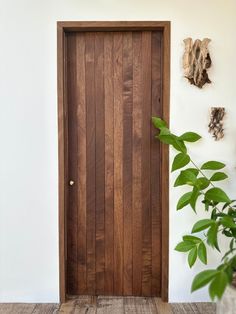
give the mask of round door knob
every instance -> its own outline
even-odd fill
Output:
[[[70,186],[73,186],[75,182],[72,180],[70,180],[69,183]]]

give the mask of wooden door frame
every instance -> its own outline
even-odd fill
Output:
[[[57,58],[58,98],[58,129],[59,173],[59,265],[60,302],[65,302],[66,298],[66,216],[68,193],[68,166],[67,162],[68,150],[68,127],[67,118],[68,118],[66,77],[66,51],[65,47],[66,39],[66,33],[70,32],[89,31],[133,31],[138,30],[142,31],[147,30],[159,30],[163,32],[163,61],[162,78],[163,82],[162,87],[162,117],[169,123],[170,76],[170,21],[164,21],[159,22],[155,21],[119,21],[105,22],[101,21],[97,22],[83,21],[84,22],[65,21],[57,23]],[[161,145],[161,223],[162,227],[161,252],[161,271],[162,275],[161,282],[161,296],[163,301],[168,301],[168,281],[169,229],[169,150],[167,145]]]

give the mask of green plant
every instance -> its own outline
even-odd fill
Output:
[[[229,244],[229,248],[224,255],[222,259],[222,263],[215,269],[206,269],[195,276],[192,283],[192,292],[209,284],[209,294],[212,300],[221,298],[227,286],[232,283],[234,270],[236,269],[236,255],[234,254],[236,250],[236,200],[231,200],[224,190],[216,186],[216,182],[227,179],[228,175],[221,170],[225,167],[224,163],[217,161],[208,161],[199,166],[192,159],[189,155],[187,150],[186,143],[199,141],[201,136],[193,132],[188,132],[178,136],[172,133],[168,128],[166,122],[157,117],[152,117],[153,126],[160,131],[156,136],[160,141],[173,147],[178,152],[174,158],[171,171],[180,171],[174,184],[175,187],[184,186],[189,186],[189,191],[181,196],[177,204],[177,211],[188,205],[196,212],[200,201],[209,215],[209,219],[202,219],[196,222],[192,228],[191,234],[184,235],[181,242],[176,246],[175,250],[188,254],[188,263],[191,268],[198,258],[203,264],[207,265],[207,249],[212,248],[220,251],[218,243],[218,236],[221,234],[230,239]]]

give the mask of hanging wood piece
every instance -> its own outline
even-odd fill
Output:
[[[185,51],[183,57],[183,61],[184,75],[188,80],[192,84],[200,88],[201,88],[207,83],[211,83],[210,79],[209,79],[207,71],[211,65],[211,60],[210,55],[208,49],[208,45],[211,40],[205,37],[202,41],[198,39],[193,42],[192,38],[185,38],[184,41],[185,47]]]
[[[225,115],[225,108],[221,107],[212,107],[211,110],[210,122],[208,126],[209,128],[209,133],[211,133],[214,139],[217,141],[223,138],[224,137],[223,120],[223,119]]]

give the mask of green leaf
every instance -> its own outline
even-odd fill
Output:
[[[210,179],[210,181],[219,181],[224,180],[229,177],[224,173],[222,172],[217,172],[215,173],[214,173]]]
[[[206,270],[196,275],[192,283],[191,292],[193,292],[203,287],[209,283],[209,282],[213,280],[213,279],[218,273],[218,271],[217,270],[209,269],[211,270]]]
[[[195,142],[197,141],[202,137],[196,133],[192,132],[187,132],[185,133],[179,137],[181,140],[189,142]]]
[[[171,134],[169,129],[165,127],[163,127],[159,130],[161,130],[160,134],[156,136],[160,141],[166,144],[172,145],[175,149],[183,153],[186,153],[187,151],[187,149],[183,141],[179,140],[177,136],[173,134]]]
[[[211,219],[216,220],[218,216],[217,217],[217,212],[216,208],[214,208],[211,213]]]
[[[172,167],[172,171],[174,171],[181,168],[185,166],[190,162],[190,158],[187,154],[181,153],[180,153],[176,155],[173,162]]]
[[[190,235],[186,235],[184,236],[183,237],[183,241],[191,242],[195,244],[197,244],[203,241],[199,238],[195,236]]]
[[[159,129],[163,127],[166,127],[167,125],[165,121],[158,117],[152,117],[152,122],[154,126],[154,127]]]
[[[193,266],[196,261],[197,257],[197,247],[195,246],[196,247],[192,248],[188,255],[188,261],[190,268]]]
[[[205,163],[204,163],[201,168],[201,169],[206,170],[217,170],[221,169],[225,167],[225,164],[217,161],[209,161]]]
[[[232,229],[230,230],[234,237],[235,239],[236,237],[236,229]]]
[[[205,199],[201,202],[205,205],[205,211],[208,211],[210,206],[212,206],[210,201],[206,200],[206,198],[203,198]]]
[[[176,251],[181,252],[187,252],[191,250],[195,245],[193,242],[185,241],[181,242],[175,247],[175,249]]]
[[[199,177],[201,178],[198,178],[196,182],[196,186],[201,190],[203,190],[207,188],[209,186],[210,182],[207,178],[203,177]]]
[[[231,264],[232,268],[236,268],[236,256],[234,256],[231,260]]]
[[[232,266],[232,263],[230,266],[225,269],[224,270],[228,277],[228,283],[232,283],[233,279],[233,275],[234,271],[235,268]]]
[[[198,255],[199,259],[203,262],[201,263],[207,264],[207,253],[205,244],[202,242],[201,242],[198,247]]]
[[[172,134],[162,134],[160,133],[157,137],[160,141],[166,144],[172,145],[174,143],[174,139]]]
[[[220,222],[224,227],[229,228],[234,228],[234,229],[236,228],[236,224],[233,219],[232,217],[228,216],[223,216],[225,217],[221,218]]]
[[[190,204],[193,210],[195,211],[196,205],[197,200],[198,198],[201,194],[197,188],[195,187],[194,186],[192,193],[190,201]]]
[[[177,204],[177,210],[179,210],[183,208],[184,207],[189,204],[191,198],[192,192],[188,192],[186,193],[183,195],[182,195]]]
[[[192,229],[192,233],[194,233],[199,232],[208,228],[213,224],[215,224],[215,221],[211,219],[202,219],[204,220],[200,220],[195,223]]]
[[[221,189],[219,188],[214,187],[214,188],[209,189],[206,193],[205,195],[206,199],[211,200],[217,202],[229,202],[230,200],[226,193]]]
[[[228,210],[228,215],[230,215],[232,217],[236,218],[236,213],[235,208],[234,210],[231,206]]]
[[[197,178],[197,176],[199,172],[199,170],[195,168],[189,168],[185,170],[191,171]]]
[[[160,135],[171,135],[174,139],[174,136],[175,135],[171,134],[170,130],[166,127],[162,127],[160,130]]]
[[[218,230],[219,226],[218,223],[215,223],[211,225],[207,233],[207,242],[210,246],[215,247],[220,253],[220,250],[218,244]]]
[[[190,185],[194,185],[194,184],[196,181],[196,177],[194,173],[188,169],[184,170],[183,169],[180,173],[180,174],[176,179],[176,180],[174,184],[175,187],[180,186],[186,184]]]
[[[220,300],[229,282],[228,283],[228,278],[227,274],[223,271],[220,271],[215,277],[211,283],[209,287],[209,293],[212,300],[213,301],[216,297]]]
[[[175,181],[174,186],[175,187],[181,186],[186,184],[186,183],[182,178],[181,173],[183,172],[181,172],[179,176],[177,177]]]
[[[183,141],[179,140],[177,136],[174,136],[174,140],[173,144],[172,144],[175,149],[183,153],[186,153],[187,151],[187,149]]]

